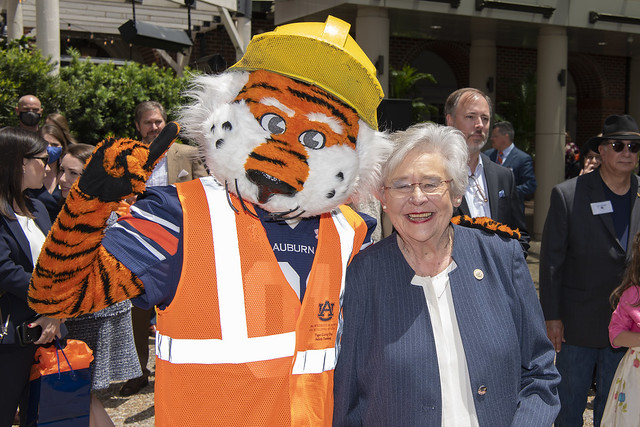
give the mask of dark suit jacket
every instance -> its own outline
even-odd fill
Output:
[[[347,271],[343,310],[344,324],[341,346],[334,377],[335,385],[334,426],[440,426],[442,406],[439,371],[430,315],[422,288],[411,284],[414,273],[397,246],[397,237],[395,233],[355,256]],[[547,337],[541,310],[530,274],[519,245],[515,242],[478,230],[454,226],[453,258],[458,266],[449,276],[456,316],[464,348],[479,426],[551,426],[559,410],[559,402],[556,388],[560,378],[553,364],[555,353]]]
[[[626,261],[630,256],[631,244],[626,248],[622,247],[616,236],[612,219],[609,213],[594,215],[591,207],[593,203],[606,201],[600,169],[590,173],[574,178],[557,185],[552,190],[549,210],[546,218],[541,245],[540,274],[540,297],[546,320],[562,320],[564,325],[564,336],[568,344],[601,348],[609,345],[608,326],[612,310],[609,303],[609,294],[620,284]],[[640,204],[637,200],[640,195],[637,176],[631,175],[632,201],[629,235],[629,243],[640,229]]]
[[[491,161],[485,154],[481,153],[483,157],[483,165],[485,177],[488,189],[487,194],[491,211],[492,219],[507,225],[513,229],[518,228],[521,233],[520,243],[526,256],[529,248],[530,234],[527,232],[523,208],[521,210],[521,202],[517,192],[513,173],[508,169]],[[463,196],[461,206],[454,210],[453,216],[462,214],[470,216],[470,212],[468,206]]]
[[[10,312],[9,335],[2,340],[2,344],[11,344],[15,342],[15,326],[35,316],[35,312],[30,309],[27,304],[27,298],[28,288],[35,262],[32,258],[29,242],[17,220],[12,220],[0,215],[0,289],[5,292],[0,298],[0,305],[4,322]],[[36,223],[46,236],[51,226],[48,213],[44,205],[39,200],[33,200],[33,211]]]
[[[533,195],[537,187],[537,183],[534,172],[534,167],[532,157],[525,152],[514,146],[508,157],[501,165],[512,170],[515,178],[516,187],[524,210],[524,201],[528,196]],[[496,162],[497,156],[497,150],[490,149],[484,152],[493,162]]]

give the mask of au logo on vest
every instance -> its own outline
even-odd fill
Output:
[[[333,317],[333,311],[334,303],[330,303],[328,300],[323,303],[318,304],[319,306],[318,318],[322,321],[328,321],[332,319]]]

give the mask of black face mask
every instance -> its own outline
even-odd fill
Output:
[[[26,126],[34,126],[38,124],[40,120],[41,116],[40,114],[34,112],[28,111],[26,112],[20,112],[19,117],[20,121]]]

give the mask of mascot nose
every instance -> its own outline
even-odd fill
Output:
[[[275,194],[280,194],[290,196],[294,195],[296,193],[296,189],[287,183],[264,172],[259,170],[252,169],[247,171],[247,178],[258,187],[258,201],[262,204],[266,203],[271,196]]]

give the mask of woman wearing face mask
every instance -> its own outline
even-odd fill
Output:
[[[128,300],[116,304],[100,311],[66,320],[66,325],[69,331],[68,338],[83,340],[93,350],[94,360],[91,365],[92,371],[92,391],[108,388],[112,381],[123,381],[138,377],[142,375],[133,338],[131,318],[131,304]],[[62,196],[61,204],[66,199],[72,186],[83,172],[85,163],[92,153],[95,147],[87,144],[77,143],[68,146],[60,161],[58,180]],[[112,422],[98,398],[92,393],[90,410],[91,426],[113,426]],[[115,216],[110,221],[115,221]]]
[[[0,375],[2,381],[0,388],[0,426],[11,425],[18,406],[20,406],[21,422],[26,423],[28,398],[29,376],[37,345],[48,343],[60,335],[60,320],[46,317],[35,318],[37,314],[27,305],[27,293],[32,271],[47,233],[51,225],[46,209],[39,201],[26,196],[26,189],[36,189],[41,188],[48,161],[47,142],[32,132],[17,128],[2,128],[0,132],[0,224]],[[41,335],[34,342],[21,345],[16,327],[23,324],[33,333],[38,326],[42,329]]]
[[[38,134],[50,144],[48,149],[50,158],[59,158],[61,153],[66,149],[68,144],[63,132],[57,126],[50,124],[46,124],[38,129]],[[58,173],[59,161],[55,160],[50,162],[48,171],[45,175],[44,182],[44,186],[49,194],[51,194],[58,205],[61,198],[60,190],[58,184]],[[47,203],[43,200],[41,200],[47,207]],[[59,153],[57,155],[53,153]]]

